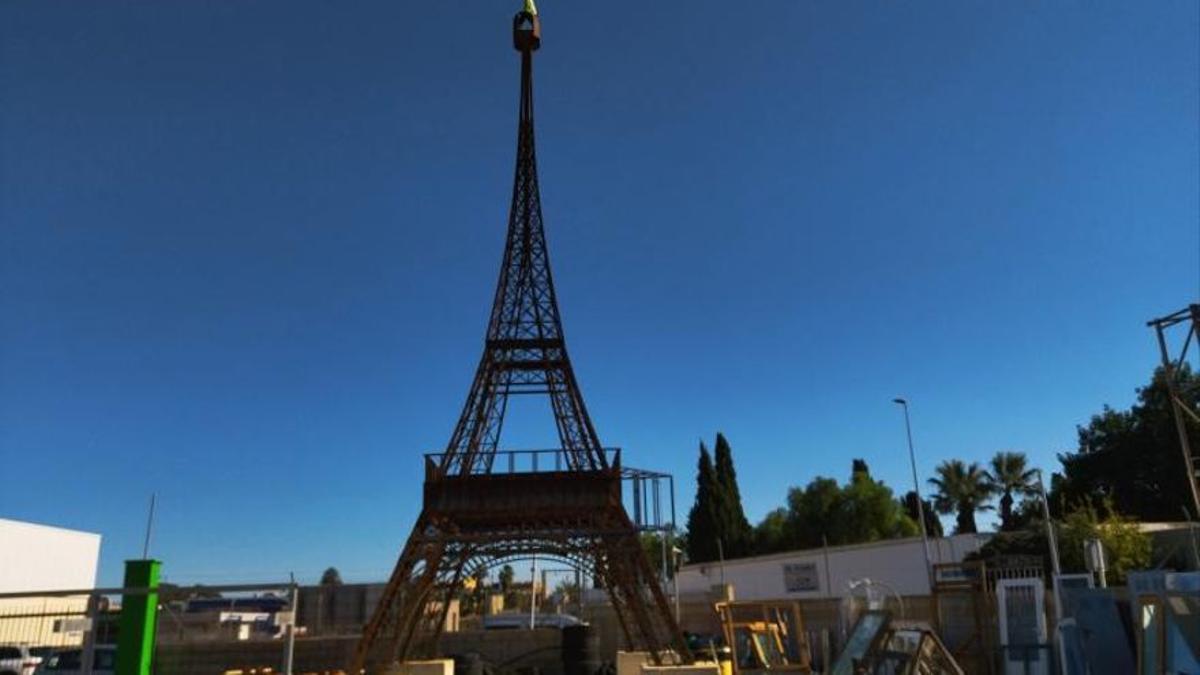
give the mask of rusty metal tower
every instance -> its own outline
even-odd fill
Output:
[[[1200,304],[1191,304],[1186,308],[1148,322],[1148,326],[1156,330],[1164,379],[1166,383],[1183,460],[1182,466],[1184,470],[1191,498],[1190,519],[1200,518],[1200,457],[1193,452],[1200,452],[1200,447],[1193,449],[1192,442],[1200,439],[1191,439],[1188,428],[1200,424],[1200,413],[1190,401],[1196,398],[1196,391],[1184,391],[1180,377],[1189,362],[1189,355],[1200,353]],[[1177,354],[1173,356],[1167,335],[1173,329],[1184,334],[1182,344]]]
[[[513,41],[522,61],[516,166],[506,243],[482,356],[463,409],[444,452],[426,455],[423,507],[377,607],[362,636],[348,673],[373,672],[396,661],[434,656],[450,602],[461,590],[466,577],[478,569],[533,555],[567,562],[597,580],[606,590],[628,646],[659,653],[672,648],[686,660],[691,658],[659,581],[640,544],[639,531],[660,523],[664,507],[656,488],[667,475],[622,468],[619,449],[604,448],[589,417],[566,350],[544,234],[535,155],[532,74],[533,53],[540,47],[541,23],[531,4],[513,18]],[[498,444],[510,394],[545,394],[549,399],[561,445],[555,450],[501,451]],[[632,485],[635,517],[630,519],[623,496],[623,483]]]

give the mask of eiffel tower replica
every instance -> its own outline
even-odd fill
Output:
[[[533,52],[540,47],[541,25],[530,2],[513,20],[514,45],[521,58],[521,78],[516,168],[505,248],[482,356],[463,410],[444,453],[426,455],[423,507],[380,600],[358,644],[349,673],[378,672],[406,660],[433,657],[451,600],[462,590],[464,580],[476,571],[506,561],[535,556],[565,561],[594,579],[605,588],[628,647],[650,651],[656,661],[671,648],[687,663],[692,659],[660,584],[640,544],[638,528],[623,506],[620,451],[603,447],[589,417],[566,350],[544,235],[535,156],[532,76]],[[549,397],[561,447],[550,451],[502,452],[497,448],[510,395],[543,394]]]

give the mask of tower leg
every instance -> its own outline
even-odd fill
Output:
[[[418,518],[371,618],[364,627],[362,635],[357,645],[348,671],[349,675],[359,675],[367,667],[372,650],[377,650],[377,645],[386,643],[394,646],[388,650],[388,656],[393,656],[396,648],[395,644],[405,631],[403,616],[408,600],[420,591],[412,578],[416,566],[423,558],[421,550],[424,546],[423,532],[429,527],[428,519],[423,512]]]

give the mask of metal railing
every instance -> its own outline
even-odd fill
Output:
[[[560,449],[535,449],[496,451],[484,460],[477,462],[480,469],[478,473],[498,475],[524,473],[558,472],[572,470],[573,456],[579,452]],[[609,467],[616,468],[620,466],[620,448],[601,448]],[[425,453],[426,465],[440,466],[447,453]]]
[[[621,471],[623,484],[622,496],[628,513],[635,524],[640,530],[654,532],[673,531],[676,520],[673,476],[669,474],[630,468],[625,468]]]
[[[619,473],[622,484],[622,500],[631,518],[639,530],[657,532],[673,531],[676,520],[673,475],[664,473],[621,466],[621,448],[610,447],[602,449],[608,466]],[[486,462],[480,462],[481,474],[499,476],[517,474],[563,472],[572,470],[573,452],[560,449],[535,449],[498,451],[491,455]],[[440,477],[435,468],[440,466],[447,453],[425,453],[427,478]]]

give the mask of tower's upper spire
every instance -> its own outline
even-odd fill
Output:
[[[532,75],[532,55],[540,44],[540,21],[531,2],[526,1],[526,8],[513,18],[514,45],[521,55],[521,80],[515,172],[505,248],[487,330],[483,356],[457,426],[440,461],[443,473],[469,474],[489,471],[498,446],[509,395],[538,393],[548,395],[568,469],[607,469],[608,461],[586,409],[568,357],[549,262],[540,201],[534,135]]]
[[[535,6],[532,0],[526,0],[524,9],[515,15],[513,21],[513,31],[514,47],[523,54],[539,49],[541,35],[540,20]]]

